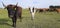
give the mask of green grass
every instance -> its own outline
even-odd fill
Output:
[[[45,12],[39,13],[38,12],[35,14],[35,18],[32,22],[31,17],[29,10],[23,10],[22,15],[23,19],[21,23],[18,18],[17,22],[16,26],[17,24],[17,28],[60,28],[60,14],[59,14],[55,12],[49,12],[43,13]],[[12,21],[9,17],[8,19],[7,10],[2,9],[2,11],[0,8],[0,28],[14,28],[10,25],[12,25]]]

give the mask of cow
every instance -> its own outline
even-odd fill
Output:
[[[13,24],[11,25],[14,27],[16,27],[16,24],[17,18],[20,18],[20,21],[22,21],[22,7],[16,5],[18,4],[18,3],[15,5],[10,4],[6,6],[2,1],[3,6],[7,9],[8,12],[8,16],[12,19]]]
[[[60,6],[55,6],[51,5],[50,7],[49,5],[49,11],[56,11],[56,8],[60,8]]]
[[[30,8],[29,6],[29,10],[31,15],[31,20],[35,19],[34,18],[34,16],[36,11],[37,10],[33,7]]]
[[[36,9],[36,12],[43,12],[43,9]]]
[[[51,5],[50,7],[49,5],[49,11],[51,12],[56,10],[56,7]]]
[[[54,11],[58,13],[60,13],[60,6],[52,6],[52,5],[48,7],[50,8],[49,11]]]
[[[59,13],[60,13],[60,8],[56,8],[56,12]]]
[[[49,11],[49,8],[37,8],[36,11],[37,13],[37,11],[40,12],[44,12]]]

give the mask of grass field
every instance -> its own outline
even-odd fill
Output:
[[[55,12],[49,12],[43,13],[45,12],[39,13],[38,12],[35,14],[35,18],[32,22],[31,17],[31,16],[28,10],[23,10],[22,17],[23,17],[23,21],[21,23],[18,18],[16,26],[17,24],[17,27],[15,28],[60,28],[60,14],[59,14]],[[4,11],[4,9],[0,9],[0,28],[14,28],[10,25],[12,25],[12,20],[9,18],[8,17],[6,8]]]

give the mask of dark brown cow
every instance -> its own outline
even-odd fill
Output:
[[[38,11],[39,12],[43,12],[43,9],[37,9],[36,12]]]
[[[51,5],[50,7],[49,5],[49,11],[56,11],[56,8],[60,8],[60,6],[55,6]]]
[[[60,13],[60,8],[56,8],[57,13]]]
[[[52,5],[48,7],[50,8],[49,11],[57,11],[55,12],[60,13],[60,6],[52,6]]]
[[[13,27],[16,27],[16,23],[18,16],[22,22],[22,17],[21,19],[22,13],[22,8],[18,6],[17,7],[17,3],[16,5],[12,5],[12,4],[6,6],[2,3],[5,8],[7,8],[8,14],[8,15],[11,19],[12,17]]]

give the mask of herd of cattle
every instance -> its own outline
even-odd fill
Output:
[[[57,11],[55,12],[60,13],[60,6],[49,6],[49,8],[36,8],[36,13],[37,11],[39,12],[43,12],[50,11],[50,12]]]
[[[14,27],[16,27],[16,24],[17,18],[20,18],[20,21],[22,21],[22,7],[16,5],[18,4],[18,3],[15,5],[10,4],[6,6],[2,1],[3,6],[7,9],[9,18],[12,18],[13,26]],[[57,11],[55,12],[60,13],[60,6],[49,6],[49,8],[36,8],[32,7],[34,8],[29,8],[31,15],[32,19],[34,19],[35,12],[40,12],[53,11]]]

